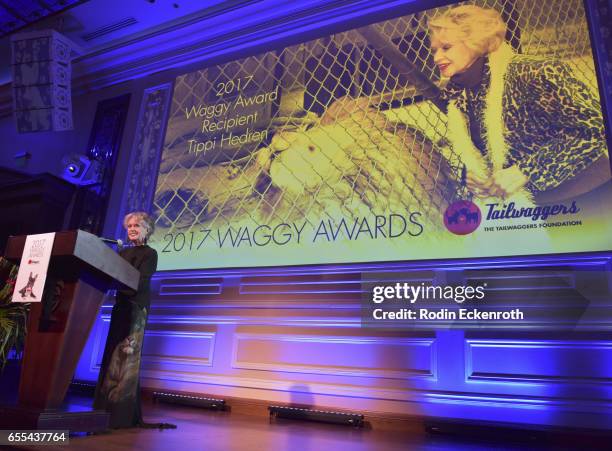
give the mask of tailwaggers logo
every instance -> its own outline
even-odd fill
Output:
[[[573,216],[582,211],[573,200],[571,205],[559,204],[539,206],[517,206],[513,201],[507,204],[493,203],[486,204],[487,209],[484,221],[500,221],[515,220],[523,218],[532,220],[526,224],[498,225],[494,228],[486,229],[484,231],[499,231],[519,229],[583,225],[580,220],[550,221],[545,221],[554,216]],[[461,200],[451,203],[444,214],[444,223],[449,231],[458,235],[464,235],[474,232],[479,226],[483,218],[479,207],[471,201]],[[533,224],[538,220],[539,224]]]
[[[545,220],[552,216],[563,215],[574,215],[582,210],[577,206],[576,201],[572,201],[571,205],[559,204],[555,204],[540,206],[517,206],[513,201],[507,204],[491,203],[487,203],[487,215],[486,220],[495,220],[500,219],[505,220],[523,218],[529,218],[533,221],[541,220]]]

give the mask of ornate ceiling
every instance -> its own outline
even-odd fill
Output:
[[[0,37],[7,35],[45,18],[63,11],[77,5],[85,2],[87,0],[0,0]]]

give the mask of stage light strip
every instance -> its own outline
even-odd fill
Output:
[[[278,418],[295,419],[336,424],[340,424],[349,425],[361,428],[364,424],[364,414],[349,413],[300,408],[280,406],[269,406],[268,409],[270,414],[270,418]]]
[[[192,406],[216,410],[226,410],[227,408],[225,400],[213,398],[176,394],[175,393],[157,392],[153,392],[153,402],[163,402],[175,404]]]

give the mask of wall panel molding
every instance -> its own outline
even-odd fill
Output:
[[[597,384],[608,385],[612,383],[612,368],[607,362],[612,362],[612,341],[572,340],[493,339],[466,339],[466,381],[489,381],[514,383],[518,382],[538,384],[543,382],[551,384],[567,383],[574,384]],[[505,359],[498,359],[501,354]],[[612,391],[609,395],[612,400]]]
[[[232,353],[232,368],[277,372],[350,376],[392,379],[425,378],[435,379],[436,375],[437,348],[434,338],[404,338],[328,336],[323,335],[311,336],[280,334],[254,334],[236,333],[234,337]]]
[[[174,368],[178,365],[197,367],[213,367],[214,361],[216,332],[200,332],[168,330],[147,330],[144,343],[142,362],[143,368],[149,367],[151,364],[155,364]]]
[[[142,359],[143,367],[153,364],[167,366],[186,365],[194,367],[212,367],[214,363],[216,332],[188,331],[177,330],[170,328],[152,330],[150,326],[146,328]],[[90,362],[90,370],[99,371],[103,356],[105,343],[110,324],[110,314],[103,314],[99,319],[92,335],[94,344]]]

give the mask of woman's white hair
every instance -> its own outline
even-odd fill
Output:
[[[439,16],[432,18],[429,22],[429,29],[434,36],[438,33],[445,31],[453,32],[467,47],[474,51],[480,56],[486,55],[498,49],[504,41],[506,33],[506,25],[502,19],[498,11],[473,5],[463,5],[447,10]]]
[[[141,226],[144,230],[145,242],[151,236],[154,231],[154,220],[145,212],[141,211],[129,212],[124,218],[123,223],[124,228],[127,230],[127,224],[130,219],[134,217],[138,220]]]

